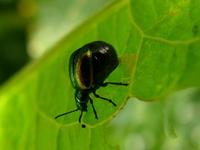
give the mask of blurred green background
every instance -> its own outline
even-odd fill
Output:
[[[2,84],[15,73],[26,64],[29,60],[30,59],[27,53],[27,32],[28,22],[27,17],[30,17],[28,16],[23,16],[25,15],[21,12],[20,3],[22,1],[14,0],[1,0],[0,3],[0,84]]]

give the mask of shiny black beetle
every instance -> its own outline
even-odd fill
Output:
[[[119,62],[115,49],[109,44],[105,42],[101,41],[95,41],[85,45],[74,52],[72,54],[70,58],[69,65],[69,73],[72,84],[75,89],[75,99],[77,108],[74,110],[64,113],[60,114],[54,118],[57,118],[70,113],[80,110],[81,112],[79,119],[79,123],[81,123],[81,119],[82,117],[83,111],[87,112],[87,105],[88,101],[89,101],[93,109],[94,114],[96,119],[98,119],[98,117],[95,108],[93,104],[93,100],[89,97],[90,93],[93,93],[95,97],[109,102],[116,106],[116,104],[110,99],[99,96],[96,92],[98,88],[107,86],[109,84],[126,86],[129,84],[118,82],[104,82],[105,80],[112,71],[118,66]]]

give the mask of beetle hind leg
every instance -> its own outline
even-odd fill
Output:
[[[116,82],[105,82],[100,86],[105,87],[109,85],[109,84],[112,85],[124,86],[128,86],[128,83]]]
[[[95,97],[109,102],[113,104],[113,106],[117,106],[111,99],[105,98],[99,95],[95,92],[93,92],[93,93]]]
[[[93,111],[96,119],[98,119],[98,116],[96,110],[93,103],[93,100],[90,98],[89,97],[90,103],[92,106]]]

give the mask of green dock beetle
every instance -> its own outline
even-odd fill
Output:
[[[104,82],[105,80],[112,71],[118,66],[119,62],[115,49],[109,44],[105,42],[101,41],[95,41],[85,45],[72,53],[72,54],[69,61],[69,74],[71,81],[72,84],[75,90],[75,100],[77,108],[71,111],[60,114],[55,117],[55,119],[62,116],[79,110],[81,111],[79,119],[79,123],[81,123],[82,116],[83,112],[87,112],[87,105],[88,101],[89,101],[91,105],[96,119],[98,119],[97,113],[93,104],[93,101],[90,96],[91,92],[97,98],[107,101],[111,103],[115,106],[117,105],[110,99],[101,96],[96,93],[96,90],[100,88],[100,87],[104,87],[110,84],[123,86],[127,86],[128,84],[127,83],[115,82]]]

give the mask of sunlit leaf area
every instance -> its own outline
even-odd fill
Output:
[[[0,150],[196,150],[200,149],[200,78],[200,0],[56,0],[1,0],[0,5]],[[90,97],[92,98],[99,118],[95,118],[91,104],[88,101],[88,111],[83,113],[82,122],[85,128],[78,122],[80,111],[75,112],[55,119],[56,115],[76,109],[75,96],[75,89],[72,85],[69,76],[69,60],[72,53],[79,48],[93,41],[104,41],[111,44],[118,54],[119,64],[115,70],[104,81],[127,83],[129,86],[121,86],[111,85],[99,88],[97,94],[112,100],[117,104],[116,108],[110,103],[97,98],[91,93]]]

